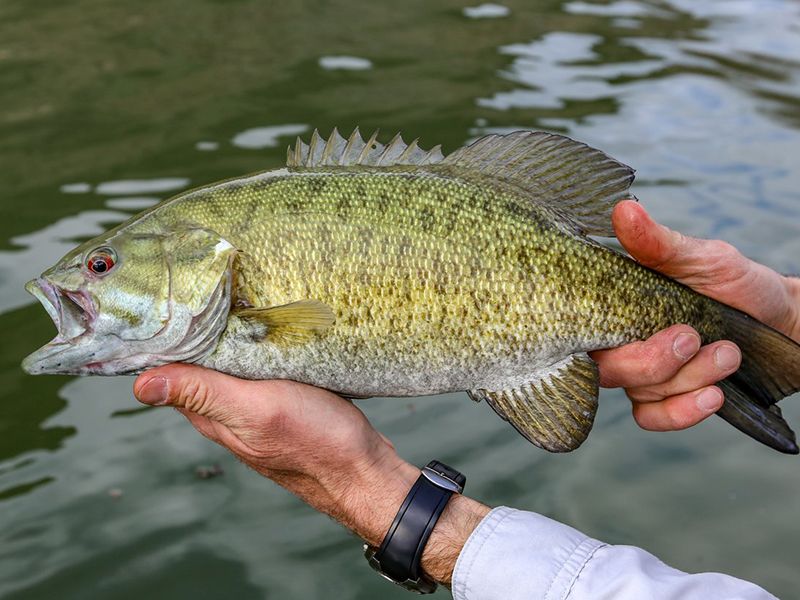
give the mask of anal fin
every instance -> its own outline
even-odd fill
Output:
[[[593,424],[597,408],[599,388],[599,367],[586,353],[573,354],[561,361],[534,374],[528,382],[516,388],[496,391],[479,389],[468,392],[472,399],[478,401],[485,399],[498,415],[512,424],[516,430],[535,445],[551,452],[568,452],[578,448],[588,435]]]

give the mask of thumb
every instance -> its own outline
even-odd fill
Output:
[[[200,415],[229,426],[234,426],[248,411],[247,396],[253,394],[253,383],[232,377],[219,372],[188,364],[172,364],[150,370],[140,375],[135,381],[133,391],[138,400],[145,404],[157,406],[171,406]]]
[[[642,205],[632,200],[617,203],[612,215],[612,221],[618,239],[625,249],[641,264],[659,271],[673,278],[679,278],[694,275],[700,270],[707,269],[708,253],[702,246],[703,241],[688,237],[669,229],[653,220]]]

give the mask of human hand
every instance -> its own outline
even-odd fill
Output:
[[[173,406],[183,414],[200,433],[228,449],[248,466],[292,492],[316,509],[336,519],[372,545],[379,545],[420,471],[398,456],[391,442],[378,432],[355,405],[329,391],[290,381],[246,381],[193,365],[175,364],[157,368],[140,375],[134,384],[134,393],[144,404]],[[466,497],[454,495],[436,526],[425,548],[421,562],[423,569],[437,581],[449,582],[459,553],[470,534],[488,512],[488,508]]]
[[[800,342],[800,279],[785,277],[766,267],[748,259],[727,242],[686,237],[653,221],[641,205],[633,201],[624,201],[616,206],[613,215],[614,228],[623,247],[640,263],[673,278],[703,294],[745,312]],[[720,341],[701,347],[700,335],[687,325],[676,325],[655,334],[647,340],[613,349],[593,352],[591,356],[600,366],[602,387],[623,387],[633,404],[633,416],[643,429],[663,431],[687,428],[703,420],[721,407],[724,393],[714,384],[737,370],[742,354],[732,341]]]

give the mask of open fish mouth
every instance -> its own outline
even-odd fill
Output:
[[[39,300],[52,319],[59,332],[51,343],[68,342],[82,335],[91,329],[94,319],[94,306],[86,293],[64,290],[42,278],[38,278],[27,283],[25,289]]]
[[[82,365],[76,364],[75,352],[66,352],[76,349],[76,345],[80,345],[80,339],[92,332],[96,314],[93,303],[85,292],[65,290],[42,278],[38,278],[27,283],[25,289],[39,300],[53,321],[58,331],[57,335],[47,344],[26,358],[22,364],[23,369],[30,374],[51,373],[66,373]]]

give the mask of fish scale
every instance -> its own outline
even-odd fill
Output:
[[[646,338],[671,324],[689,323],[709,342],[732,338],[744,351],[741,370],[719,384],[728,396],[721,416],[753,437],[784,452],[797,452],[794,436],[774,403],[800,388],[800,347],[776,331],[639,264],[588,237],[613,235],[610,216],[615,204],[628,197],[634,171],[599,151],[559,135],[525,132],[488,136],[447,156],[404,143],[399,136],[385,146],[356,132],[346,140],[334,132],[326,141],[315,132],[309,145],[300,142],[288,152],[287,167],[212,184],[171,198],[76,249],[29,287],[45,303],[70,291],[90,297],[98,314],[89,316],[86,334],[68,340],[58,339],[25,360],[28,371],[115,375],[182,360],[248,379],[284,378],[320,386],[351,397],[427,395],[466,390],[474,400],[483,400],[534,444],[557,453],[577,448],[590,432],[597,406],[599,369],[586,352]],[[102,247],[119,258],[117,267],[97,276],[86,273],[86,260]]]

